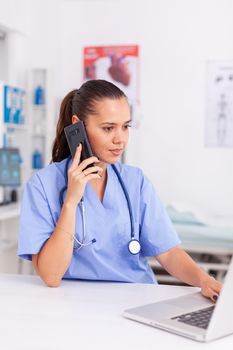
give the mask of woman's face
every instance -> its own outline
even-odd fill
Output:
[[[85,122],[88,138],[93,152],[98,158],[102,162],[111,164],[117,162],[120,158],[128,141],[129,133],[129,129],[131,121],[129,106],[127,100],[123,97],[119,99],[114,99],[106,98],[96,102],[95,105],[96,114],[88,116]]]

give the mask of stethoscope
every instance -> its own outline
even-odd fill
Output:
[[[141,249],[141,245],[138,239],[135,238],[134,229],[134,221],[131,203],[130,200],[127,189],[126,188],[121,176],[118,170],[114,164],[111,164],[112,167],[119,181],[125,196],[127,203],[130,218],[131,234],[131,238],[128,244],[128,249],[131,254],[135,255],[139,253]],[[86,247],[96,242],[95,238],[85,243],[86,239],[86,228],[85,209],[84,200],[83,196],[80,202],[82,221],[83,228],[82,237],[82,241],[79,241],[75,235],[74,234],[74,239],[78,246],[75,250],[80,250],[81,248]],[[60,192],[60,197],[59,195],[61,207],[63,206],[63,199],[64,193],[67,189],[67,185],[66,185],[65,185]],[[68,180],[67,176],[69,163],[71,159],[71,157],[70,156],[67,160],[65,168],[65,173],[64,175],[66,180],[66,184],[67,184]]]

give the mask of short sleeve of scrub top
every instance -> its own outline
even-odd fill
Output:
[[[37,254],[41,249],[54,230],[55,224],[53,220],[44,189],[39,176],[36,174],[34,174],[26,185],[24,189],[20,218],[20,227],[18,248],[18,252],[19,256],[25,259],[30,260],[32,259],[32,254]]]

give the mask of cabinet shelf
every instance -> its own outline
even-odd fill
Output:
[[[45,133],[32,133],[32,137],[39,138],[46,138],[46,137]]]
[[[10,128],[21,131],[28,131],[28,126],[24,124],[19,124],[9,123],[5,123],[3,124],[5,128]]]
[[[37,105],[33,104],[32,109],[35,111],[44,111],[42,112],[46,111],[46,105]]]
[[[7,251],[16,247],[17,247],[17,241],[5,240],[1,240],[0,238],[0,252],[2,252]]]

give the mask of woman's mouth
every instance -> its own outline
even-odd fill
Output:
[[[123,149],[112,149],[110,150],[109,150],[112,154],[114,156],[120,156],[122,153]]]

